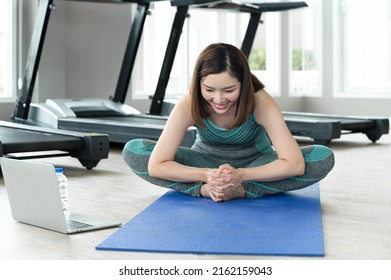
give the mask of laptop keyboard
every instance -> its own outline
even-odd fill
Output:
[[[72,229],[80,229],[85,228],[92,227],[92,225],[76,221],[72,220],[68,220],[67,223],[69,228]]]

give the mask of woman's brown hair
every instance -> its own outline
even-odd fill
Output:
[[[208,104],[202,96],[201,91],[201,83],[204,78],[211,74],[218,74],[223,72],[227,72],[238,80],[241,86],[241,90],[238,102],[236,114],[236,119],[231,128],[237,127],[246,121],[255,108],[255,97],[254,93],[259,90],[265,87],[251,72],[246,57],[241,50],[231,45],[223,43],[216,43],[208,46],[199,54],[195,66],[189,92],[191,100],[191,110],[192,116],[196,124],[200,127],[205,127],[202,119],[210,117],[210,108]]]

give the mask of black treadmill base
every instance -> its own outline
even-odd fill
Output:
[[[389,119],[385,118],[362,117],[348,116],[344,116],[321,114],[287,112],[283,112],[283,115],[289,129],[294,136],[300,136],[312,138],[317,144],[329,145],[332,140],[340,138],[343,134],[362,133],[366,135],[373,143],[380,139],[383,134],[389,134]]]
[[[0,157],[5,156],[22,159],[48,157],[69,156],[77,158],[82,165],[88,169],[96,167],[100,160],[108,157],[109,149],[109,140],[107,134],[87,133],[44,128],[29,125],[0,121]]]

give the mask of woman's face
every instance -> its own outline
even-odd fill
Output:
[[[241,84],[236,78],[232,76],[227,72],[223,72],[218,74],[211,74],[205,77],[201,82],[201,93],[203,97],[217,114],[223,114],[233,110],[236,113],[236,105],[237,105],[241,90]]]

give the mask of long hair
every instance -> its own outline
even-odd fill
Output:
[[[251,73],[246,57],[241,50],[231,45],[223,43],[216,43],[208,46],[199,54],[194,69],[189,92],[191,100],[191,110],[192,116],[196,124],[200,127],[205,127],[202,119],[210,117],[210,108],[206,100],[202,97],[201,90],[201,83],[209,74],[218,74],[226,71],[240,82],[241,89],[236,112],[236,118],[231,128],[237,127],[246,121],[255,108],[255,92],[264,88],[263,83]]]

